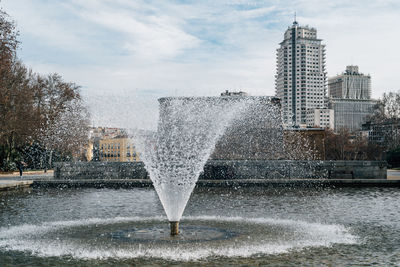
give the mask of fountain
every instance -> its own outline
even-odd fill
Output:
[[[171,236],[179,234],[179,222],[186,205],[204,165],[212,152],[217,141],[229,124],[242,114],[250,104],[250,98],[236,97],[210,97],[190,98],[160,98],[160,114],[157,133],[149,135],[134,136],[149,174],[170,223]]]
[[[226,129],[236,134],[232,127],[257,115],[257,111],[249,115],[249,107],[257,104],[250,98],[164,98],[160,100],[160,115],[157,132],[133,132],[132,135],[156,189],[145,188],[115,189],[79,188],[34,188],[30,191],[17,193],[0,193],[0,266],[27,265],[122,265],[168,265],[194,262],[200,265],[296,265],[345,265],[350,262],[365,263],[374,262],[381,266],[394,265],[400,261],[396,247],[400,238],[400,212],[396,204],[400,196],[396,188],[371,189],[347,188],[340,190],[317,188],[195,188],[196,182],[215,145]],[[271,141],[271,151],[275,154],[279,152]],[[170,228],[165,223],[165,216],[160,216],[164,209]],[[277,118],[273,112],[269,112],[273,119]],[[270,131],[274,135],[278,135],[279,131]],[[224,142],[221,147],[230,148]]]

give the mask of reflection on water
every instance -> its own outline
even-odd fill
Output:
[[[158,238],[168,238],[163,235],[163,227],[168,228],[168,224],[154,189],[138,189],[124,190],[96,189],[34,190],[16,193],[0,193],[0,265],[51,265],[70,264],[74,265],[143,264],[164,265],[171,261],[181,264],[218,265],[290,265],[294,264],[317,265],[345,265],[349,263],[387,265],[400,265],[400,212],[398,208],[400,190],[392,188],[301,189],[243,188],[239,189],[203,188],[195,190],[184,214],[182,228],[187,227],[187,236],[194,229],[203,229],[205,235],[218,235],[225,230],[234,233],[227,238],[175,243],[156,242]],[[126,242],[135,238],[135,234],[149,239],[153,238],[155,242]],[[149,229],[157,229],[158,234],[148,238]],[[125,238],[123,242],[115,238],[116,233]]]

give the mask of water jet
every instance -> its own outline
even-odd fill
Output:
[[[156,132],[148,133],[141,132],[132,134],[136,142],[139,152],[155,188],[170,224],[170,236],[179,235],[179,223],[187,203],[206,162],[213,151],[216,143],[223,134],[226,128],[245,112],[249,105],[253,104],[253,99],[241,97],[172,97],[159,99],[159,118]]]

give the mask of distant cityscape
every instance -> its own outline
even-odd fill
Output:
[[[306,26],[300,26],[295,20],[292,26],[287,29],[284,34],[284,39],[277,50],[277,68],[275,88],[277,97],[281,98],[283,124],[287,127],[301,128],[312,127],[329,128],[336,131],[347,128],[350,132],[359,131],[367,116],[371,114],[376,101],[371,99],[371,76],[360,73],[357,66],[349,65],[342,74],[327,79],[326,64],[326,48],[321,39],[317,39],[317,29]]]
[[[163,110],[163,104],[179,102],[192,103],[207,100],[212,107],[219,102],[228,104],[243,100],[248,101],[245,114],[237,110],[234,122],[228,124],[213,147],[214,152],[209,155],[210,160],[286,160],[385,160],[393,166],[400,166],[400,92],[385,92],[380,99],[371,99],[373,87],[368,70],[351,63],[343,62],[343,73],[328,77],[326,66],[326,45],[318,37],[316,28],[299,24],[296,19],[276,40],[275,95],[249,95],[250,87],[236,91],[229,87],[219,89],[220,95],[195,97],[167,96],[160,98],[160,118],[170,118]],[[109,125],[90,125],[90,111],[78,85],[67,81],[58,73],[40,74],[26,66],[22,60],[16,56],[20,42],[15,21],[5,12],[0,12],[0,19],[4,26],[0,31],[6,37],[0,40],[7,49],[1,50],[1,74],[0,95],[0,110],[1,115],[0,132],[0,171],[12,171],[18,169],[52,169],[54,162],[69,161],[90,161],[135,162],[145,159],[137,150],[140,145],[135,136],[155,137],[155,132],[142,129],[131,120],[129,129],[109,127],[119,119],[115,118]],[[101,118],[104,110],[108,116],[118,116],[122,114],[110,112],[106,106],[96,105],[99,109],[96,113],[97,118]],[[104,98],[107,102],[130,112],[126,105]],[[148,117],[145,113],[140,123],[146,123]],[[213,118],[214,112],[210,111],[209,118]]]
[[[285,131],[291,131],[302,132],[317,138],[320,148],[318,154],[322,155],[323,132],[328,129],[337,133],[344,130],[354,135],[359,135],[375,143],[382,142],[384,129],[381,125],[376,125],[366,120],[373,113],[378,101],[371,98],[371,75],[360,72],[358,65],[348,65],[341,74],[328,78],[326,68],[326,48],[321,39],[317,38],[317,28],[302,26],[295,20],[292,25],[288,27],[284,34],[284,39],[279,45],[276,55],[275,96],[281,107],[282,126]],[[90,133],[90,142],[87,159],[97,161],[139,161],[139,156],[132,141],[128,137],[124,129],[101,127],[94,127]],[[232,91],[226,90],[221,93],[221,97],[249,97],[248,93],[243,91]],[[259,144],[263,138],[258,138]],[[259,96],[260,100],[266,96]]]

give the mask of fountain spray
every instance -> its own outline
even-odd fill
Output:
[[[170,224],[171,236],[179,235],[179,222],[187,203],[205,164],[214,150],[215,145],[226,129],[239,116],[244,113],[249,105],[254,103],[246,98],[210,97],[176,97],[159,99],[160,107],[159,119],[156,132],[137,131],[134,135],[139,152],[155,188]]]

